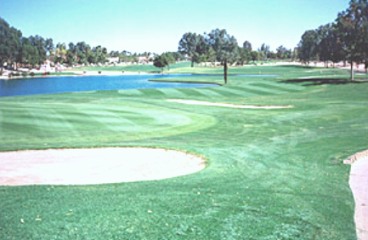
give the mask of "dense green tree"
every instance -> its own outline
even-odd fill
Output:
[[[160,55],[157,55],[154,59],[153,63],[155,67],[161,68],[161,71],[162,73],[165,67],[169,67],[169,65],[175,62],[175,58],[172,52],[166,52]]]
[[[318,34],[316,30],[307,30],[302,36],[298,46],[298,50],[299,58],[302,62],[309,63],[310,61],[317,60],[318,50]]]
[[[239,57],[239,47],[237,41],[235,37],[228,34],[225,29],[219,30],[221,29],[215,29],[206,35],[206,41],[208,45],[209,46],[213,49],[216,54],[216,60],[220,62],[221,62],[224,67],[224,80],[225,84],[227,83],[228,67],[228,65],[237,61]]]
[[[40,61],[40,58],[39,53],[36,47],[30,42],[29,38],[23,38],[22,40],[22,44],[20,53],[18,59],[19,62],[25,64],[33,66],[38,65]]]
[[[317,49],[319,60],[327,62],[327,61],[331,61],[335,63],[345,59],[344,58],[345,54],[344,53],[343,47],[340,40],[337,28],[336,29],[336,24],[327,24],[321,26],[317,29],[318,37],[317,45],[318,43]]]
[[[72,66],[77,63],[76,50],[75,44],[71,42],[68,44],[68,48],[66,56],[66,63],[71,66]]]
[[[207,52],[203,55],[201,55],[200,63],[201,62],[202,62],[206,61],[211,63],[215,63],[216,61],[216,54],[215,50],[211,47],[207,46]]]
[[[343,47],[346,52],[346,57],[349,61],[351,65],[351,80],[354,80],[354,75],[353,66],[354,62],[357,63],[365,62],[366,66],[368,65],[368,24],[368,0],[351,0],[349,6],[348,10],[339,13],[337,20],[336,19],[338,32],[342,42]]]
[[[92,50],[92,54],[94,55],[95,63],[105,63],[107,58],[107,50],[106,48],[99,45],[99,46],[94,47]]]
[[[243,49],[244,49],[250,52],[252,51],[252,44],[250,42],[246,40],[247,41],[244,41],[243,45]]]
[[[38,63],[36,64],[41,64],[47,59],[47,55],[46,40],[42,37],[38,35],[34,36],[31,36],[28,38],[31,45],[35,47],[37,49],[38,59]]]
[[[4,19],[0,18],[0,67],[3,67],[4,63],[10,63],[14,62],[18,60],[21,49],[22,33],[18,30],[10,26]]]
[[[250,56],[251,54],[251,60],[254,62],[259,60],[260,59],[260,55],[258,51],[251,51]]]
[[[266,43],[263,43],[260,48],[259,50],[260,56],[262,59],[262,60],[266,61],[269,57],[270,58],[271,51],[270,50],[270,46],[265,44]]]
[[[91,48],[91,47],[83,41],[84,42],[80,42],[76,43],[75,48],[75,52],[77,60],[77,63],[82,64],[88,64],[88,58],[91,53],[90,54]]]
[[[276,57],[279,59],[290,59],[291,57],[291,51],[292,50],[288,49],[282,45],[280,46],[276,49]]]
[[[249,63],[249,62],[252,58],[251,59],[252,46],[250,42],[249,41],[245,41],[242,48],[239,48],[239,57],[240,65],[244,65],[244,63]]]
[[[54,62],[57,63],[62,63],[66,62],[67,58],[67,49],[65,43],[58,43],[55,48],[55,55]]]
[[[191,60],[191,67],[193,67],[194,63],[198,63],[202,61],[203,61],[204,56],[208,51],[207,45],[206,45],[205,41],[204,36],[199,34],[189,32],[184,34],[179,42],[179,44],[178,51],[182,54],[187,55]]]

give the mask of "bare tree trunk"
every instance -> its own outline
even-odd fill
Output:
[[[351,81],[354,81],[354,69],[353,64],[354,64],[352,60],[351,61],[351,68],[350,69]]]
[[[226,85],[227,83],[227,75],[228,69],[227,60],[225,60],[224,63],[224,81]]]

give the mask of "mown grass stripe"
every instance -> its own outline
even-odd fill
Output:
[[[262,89],[262,90],[250,87],[248,86],[250,85],[247,85],[243,87],[235,87],[231,86],[228,88],[233,89],[237,89],[245,92],[246,95],[250,94],[257,95],[269,95],[273,94],[272,92],[268,91],[264,91],[264,89]]]
[[[252,83],[251,85],[258,87],[264,88],[271,89],[279,90],[285,92],[292,92],[299,91],[303,89],[303,87],[298,88],[294,86],[286,85],[281,86],[280,84],[276,85],[276,84],[268,82],[269,83]]]
[[[181,97],[185,97],[186,95],[182,92],[177,89],[173,88],[168,88],[164,89],[160,89],[160,91],[164,92],[164,94],[165,94],[167,98],[171,98],[175,97],[176,98]]]
[[[74,135],[80,136],[74,130],[74,128],[69,122],[65,120],[64,116],[59,114],[54,108],[43,108],[41,113],[39,110],[36,114],[39,116],[39,122],[44,126],[45,126],[46,131],[52,132],[57,131],[72,133]]]
[[[124,95],[133,96],[142,95],[142,92],[138,90],[134,89],[135,90],[118,90],[118,93]]]
[[[201,89],[197,89],[197,91],[204,95],[205,95],[210,98],[213,97],[222,97],[224,96],[216,92],[211,90],[212,89],[199,88]]]
[[[65,120],[71,124],[76,131],[79,132],[83,132],[89,130],[97,130],[102,131],[107,130],[106,125],[94,120],[94,119],[90,117],[90,115],[83,112],[85,110],[82,108],[71,105],[67,109],[63,108],[55,110],[59,113],[59,114],[64,115]]]
[[[186,89],[176,89],[186,95],[188,97],[204,97],[207,96],[198,91],[193,89],[189,89],[190,88]]]
[[[235,89],[231,89],[227,87],[217,87],[219,88],[214,88],[210,90],[213,91],[214,91],[220,94],[225,97],[229,97],[240,96],[244,97],[245,96],[252,96],[255,94],[251,94],[251,93],[247,95],[245,91]]]
[[[67,134],[70,134],[75,137],[81,137],[80,132],[76,131],[73,125],[65,119],[65,117],[57,112],[57,111],[51,108],[48,109],[54,118],[53,120],[56,121],[52,124],[55,125],[56,122],[58,124],[56,125],[58,128],[53,130],[60,131],[64,131],[69,133]]]
[[[93,105],[87,105],[83,107],[86,114],[91,115],[89,116],[102,124],[106,125],[107,128],[111,130],[116,131],[126,130],[127,128],[131,128],[136,126],[136,123],[128,118],[123,116],[123,112],[122,114],[118,114],[112,111],[112,110],[116,110],[115,108],[111,109],[109,109],[104,106],[99,106],[99,108],[97,108]]]
[[[252,90],[260,91],[271,94],[281,94],[286,93],[285,91],[281,91],[276,89],[270,89],[268,85],[267,85],[264,87],[260,87],[253,85],[253,82],[252,84],[248,84],[246,87],[249,89],[254,89]]]
[[[143,95],[156,96],[165,96],[165,93],[157,89],[141,89],[139,90]]]

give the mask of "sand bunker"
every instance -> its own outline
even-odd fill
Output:
[[[204,160],[199,157],[182,152],[171,150],[144,148],[98,148],[94,149],[64,149],[0,152],[0,185],[39,185],[44,184],[67,185],[78,185],[142,181],[163,179],[190,174],[202,170],[205,166]]]
[[[265,106],[249,105],[242,105],[226,103],[218,103],[202,101],[192,100],[173,99],[169,99],[166,101],[184,104],[193,105],[211,106],[222,107],[234,108],[245,109],[280,109],[291,108],[294,106],[289,105],[281,106],[269,105]]]
[[[351,169],[350,173],[349,184],[353,194],[355,202],[355,216],[354,216],[358,240],[363,240],[368,239],[368,150],[366,150],[355,154],[343,162],[346,164],[351,164]]]

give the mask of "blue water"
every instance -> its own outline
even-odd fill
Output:
[[[141,89],[152,88],[196,88],[200,87],[217,86],[213,84],[179,83],[157,82],[148,81],[150,79],[155,79],[191,76],[192,75],[175,74],[177,75],[149,75],[143,74],[141,75],[132,75],[110,76],[74,76],[52,77],[38,77],[22,79],[0,80],[0,96],[18,96],[22,95],[45,94],[61,93],[86,91],[105,90]]]

